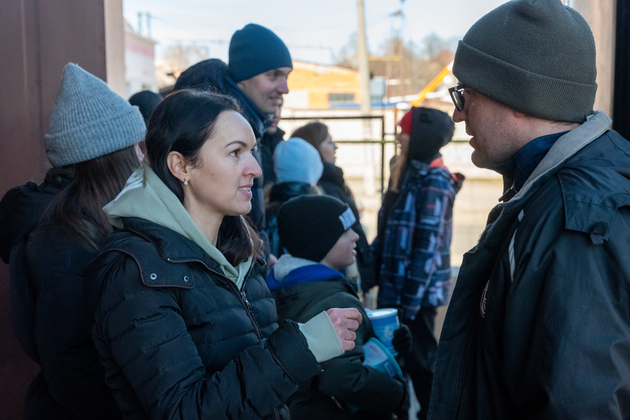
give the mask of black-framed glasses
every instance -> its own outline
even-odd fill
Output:
[[[459,111],[463,111],[465,102],[463,93],[464,93],[465,86],[463,84],[459,84],[455,86],[448,89],[450,96],[455,107]]]

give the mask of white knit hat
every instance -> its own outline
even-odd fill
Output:
[[[86,161],[132,146],[143,139],[146,129],[142,115],[136,106],[132,106],[124,99],[112,91],[107,84],[75,64],[70,63],[65,66],[51,116],[49,133],[45,135],[46,152],[53,166],[58,167]]]
[[[310,184],[314,184],[321,178],[323,171],[323,165],[320,155],[316,148],[302,138],[293,137],[288,140],[280,142],[276,147],[274,153],[275,170],[278,182],[301,182]]]

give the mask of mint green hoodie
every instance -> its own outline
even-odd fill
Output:
[[[135,217],[150,221],[170,229],[186,237],[198,245],[214,260],[219,264],[225,276],[232,281],[241,289],[252,262],[251,257],[246,261],[239,264],[235,267],[230,264],[225,257],[208,239],[198,227],[177,197],[161,180],[154,172],[146,161],[129,178],[125,187],[114,200],[106,205],[103,209],[112,225],[119,228],[123,228],[122,217]],[[309,348],[319,362],[331,359],[343,353],[343,348],[332,323],[325,311],[313,318],[305,324],[298,324],[308,343]]]

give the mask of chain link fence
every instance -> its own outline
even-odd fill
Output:
[[[386,133],[384,116],[370,116],[326,117],[318,116],[317,118],[305,117],[282,118],[279,125],[286,133],[286,139],[298,128],[310,122],[318,121],[327,125],[332,138],[337,143],[336,165],[343,169],[346,183],[351,190],[361,213],[361,219],[368,241],[372,242],[377,232],[377,216],[381,205],[383,193],[387,187],[389,179],[389,162],[397,152],[397,144],[394,133]],[[442,149],[444,162],[451,172],[462,172],[467,178],[455,200],[453,238],[451,249],[452,266],[457,267],[461,264],[463,254],[475,245],[484,227],[488,213],[496,203],[502,192],[502,181],[495,173],[474,167],[469,159],[472,151],[459,126],[454,141]]]

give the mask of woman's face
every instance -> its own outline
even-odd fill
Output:
[[[190,213],[203,217],[213,216],[217,217],[243,215],[249,213],[251,209],[251,204],[253,179],[261,176],[261,169],[251,152],[256,144],[256,140],[249,124],[239,113],[232,111],[225,111],[218,115],[213,136],[208,138],[200,150],[200,155],[195,166],[190,171],[190,177],[188,183],[184,188],[185,193],[184,206]]]
[[[397,138],[397,139],[401,146],[401,155],[406,155],[408,150],[410,138],[410,136],[402,131],[398,133]]]
[[[323,161],[334,164],[335,162],[335,152],[337,147],[334,141],[333,142],[329,133],[326,138],[319,146],[318,151],[319,151]]]

